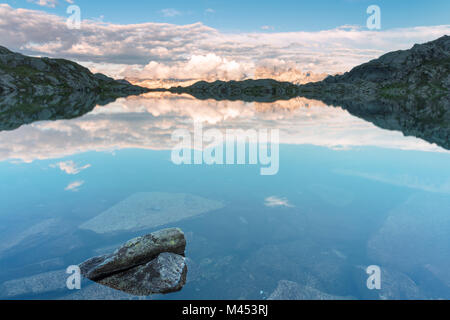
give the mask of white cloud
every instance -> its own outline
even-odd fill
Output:
[[[265,70],[265,74],[283,74],[286,79],[296,79],[297,74],[307,72],[314,74],[343,72],[392,50],[406,49],[417,43],[429,41],[450,33],[450,25],[405,28],[379,31],[372,31],[354,26],[346,26],[334,29],[315,32],[286,32],[224,33],[199,23],[184,25],[149,23],[122,25],[83,19],[81,30],[69,30],[66,25],[65,18],[35,10],[15,9],[6,4],[0,4],[0,32],[2,36],[2,45],[26,54],[43,55],[87,62],[108,74],[133,78],[177,77],[188,78],[205,78],[213,80],[220,77],[225,80],[240,79],[257,76],[258,70]]]
[[[293,206],[289,204],[289,202],[287,198],[282,198],[275,196],[271,196],[265,199],[265,206],[270,207],[293,207]]]

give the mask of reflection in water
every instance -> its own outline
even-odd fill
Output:
[[[64,95],[40,96],[33,96],[14,93],[6,95],[0,95],[0,131],[13,130],[18,128],[23,125],[32,123],[38,121],[50,120],[69,119],[77,118],[91,111],[97,106],[103,106],[115,101],[118,97],[128,96],[129,94],[118,92],[114,92],[98,94],[93,92],[87,93],[75,91],[77,92]]]
[[[327,103],[343,107],[332,107],[320,101],[297,98],[269,103],[234,101],[196,100],[191,96],[157,92],[113,101],[105,106],[96,106],[92,96],[77,115],[76,101],[59,114],[58,99],[50,110],[52,115],[36,113],[35,119],[2,105],[3,130],[0,137],[0,297],[13,298],[120,299],[132,296],[85,282],[80,292],[69,292],[65,287],[65,268],[91,257],[109,253],[129,239],[153,232],[155,227],[181,227],[187,237],[186,260],[189,271],[184,289],[162,299],[277,299],[282,298],[336,299],[409,299],[450,298],[450,285],[446,276],[450,266],[450,222],[448,214],[450,185],[447,123],[433,124],[405,114],[393,104],[391,113],[384,113],[377,104],[342,104],[335,101]],[[175,129],[183,128],[193,131],[193,121],[203,121],[205,128],[232,129],[281,129],[280,174],[263,178],[253,166],[176,166],[170,162],[171,136]],[[104,213],[113,213],[115,221],[105,218],[96,224],[121,222],[134,228],[113,228],[115,232],[106,234],[82,228]],[[382,291],[367,290],[365,268],[372,264],[382,266]],[[175,195],[188,194],[211,202],[188,201],[183,210]],[[139,225],[148,209],[163,222],[144,226]],[[170,194],[171,204],[147,196],[158,193]],[[185,215],[185,208],[192,208],[192,214]],[[423,138],[403,137],[404,133]]]
[[[450,151],[450,110],[445,105],[443,100],[425,101],[424,99],[418,100],[402,101],[386,99],[380,100],[360,101],[332,99],[324,99],[325,103],[332,105],[339,105],[353,115],[370,122],[383,129],[400,131],[406,136],[414,136],[436,144]]]
[[[196,100],[188,95],[175,96],[167,93],[150,93],[144,95],[120,99],[104,107],[98,106],[91,112],[75,119],[68,121],[49,122],[45,121],[35,123],[10,132],[3,132],[0,137],[0,160],[14,159],[28,162],[37,159],[57,158],[89,151],[110,151],[128,148],[140,148],[162,150],[170,150],[176,143],[170,138],[174,129],[186,129],[193,132],[193,121],[204,122],[205,130],[209,128],[228,129],[280,129],[281,144],[309,144],[339,149],[367,145],[403,149],[444,151],[438,147],[414,138],[404,138],[400,132],[391,132],[378,129],[368,122],[354,117],[341,108],[330,107],[319,101],[299,98],[271,103],[232,101]],[[393,126],[400,121],[397,114],[390,120],[384,118],[384,122]],[[431,131],[434,135],[445,136],[446,128]],[[75,115],[72,107],[66,117],[70,119]],[[91,102],[85,112],[92,107]],[[16,116],[13,121],[20,121]]]

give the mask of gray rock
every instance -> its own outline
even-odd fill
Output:
[[[43,58],[28,57],[21,54],[12,52],[3,47],[0,47],[0,93],[3,94],[13,92],[27,92],[36,96],[49,95],[78,92],[92,92],[103,93],[107,92],[111,93],[118,92],[133,94],[146,93],[148,89],[133,85],[126,81],[118,81],[101,74],[92,74],[88,69],[68,60]]]
[[[168,252],[183,255],[186,247],[186,241],[183,232],[179,229],[165,229],[148,235],[130,240],[112,254],[93,258],[88,260],[80,265],[81,270],[84,276],[92,280],[98,280],[117,272],[123,271],[148,262],[156,258],[160,253]]]
[[[111,254],[93,258],[86,261],[80,265],[81,273],[87,278],[100,284],[126,293],[135,296],[147,296],[153,294],[164,294],[179,291],[186,284],[187,268],[186,260],[184,256],[186,241],[183,232],[179,229],[165,229],[148,235],[131,240]]]
[[[164,252],[160,254],[157,258],[144,265],[141,265],[118,274],[116,274],[99,281],[100,284],[137,296],[148,296],[152,294],[165,294],[181,290],[186,283],[187,269],[186,261],[185,257],[176,254]]]

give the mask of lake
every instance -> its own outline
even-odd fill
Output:
[[[65,269],[91,257],[112,251],[126,240],[166,227],[180,227],[187,238],[188,281],[180,292],[149,299],[256,299],[301,297],[335,299],[450,299],[450,153],[444,148],[413,136],[405,137],[402,132],[385,130],[340,108],[301,98],[271,103],[232,101],[197,100],[190,96],[150,93],[137,97],[122,98],[71,120],[37,121],[0,134],[0,296],[7,299],[94,299],[135,298],[85,283],[80,291],[69,291],[65,286]],[[260,165],[178,165],[172,162],[173,132],[178,129],[194,131],[194,123],[202,123],[205,129],[279,130],[279,171],[273,175],[261,175]],[[170,212],[165,205],[155,205],[151,210],[176,213],[187,209],[177,195],[183,194],[195,197],[204,210],[188,217],[166,216],[159,225],[141,224],[137,200],[160,194],[173,199]],[[123,203],[127,204],[122,222],[106,218],[97,223],[98,227],[84,228],[91,220]],[[367,285],[367,266],[379,266],[381,273],[381,289],[370,290]]]

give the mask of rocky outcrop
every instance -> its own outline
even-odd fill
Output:
[[[77,92],[111,93],[116,92],[131,94],[137,94],[147,92],[146,88],[135,86],[124,80],[115,80],[102,74],[93,74],[88,69],[81,66],[74,62],[62,59],[39,58],[26,56],[19,53],[15,53],[5,48],[0,46],[0,94],[4,95],[9,93],[16,92],[31,94],[35,96],[44,96]]]
[[[450,36],[444,36],[436,40],[423,44],[416,44],[412,49],[391,52],[367,63],[361,65],[342,75],[330,76],[323,81],[300,86],[299,94],[306,97],[310,98],[349,100],[372,100],[381,98],[406,101],[420,99],[444,102],[449,109],[450,79]]]
[[[165,229],[148,235],[131,240],[122,246],[113,253],[93,258],[83,262],[80,267],[83,276],[102,285],[134,295],[139,296],[147,296],[153,294],[162,294],[179,291],[183,287],[186,282],[187,270],[186,260],[184,256],[186,242],[183,231],[176,229]]]
[[[273,102],[279,100],[288,100],[298,95],[298,87],[292,83],[286,82],[279,82],[275,80],[267,79],[263,79],[259,80],[231,81],[227,82],[221,81],[210,82],[200,81],[189,87],[176,87],[167,90],[177,94],[186,93],[191,95],[200,100],[213,99],[220,101],[223,100],[239,100],[251,102]]]
[[[115,80],[102,74],[92,74],[88,69],[68,60],[28,57],[21,54],[12,52],[5,48],[0,46],[0,131],[7,130],[13,130],[23,125],[42,120],[72,119],[81,116],[90,111],[97,105],[105,105],[114,101],[118,98],[145,93],[148,89],[133,85],[125,80]]]

